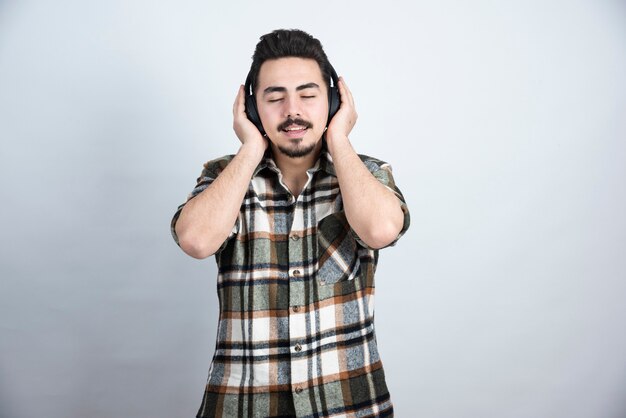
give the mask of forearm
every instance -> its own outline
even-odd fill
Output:
[[[195,258],[205,258],[215,253],[230,233],[236,221],[243,200],[248,189],[253,172],[262,158],[264,149],[260,147],[251,145],[242,145],[233,159],[213,182],[210,186],[188,202],[183,208],[175,227],[180,246],[184,252]]]
[[[365,166],[352,147],[348,138],[341,135],[337,137],[329,137],[327,141],[329,151],[332,157],[340,188],[346,217],[351,227],[362,240],[369,246],[373,248],[381,248],[392,242],[402,229],[404,216],[400,202],[396,195],[377,180]]]

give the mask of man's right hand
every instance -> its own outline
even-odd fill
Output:
[[[185,204],[176,223],[175,228],[180,247],[189,255],[196,258],[205,258],[215,253],[229,236],[237,220],[242,202],[248,189],[254,171],[260,162],[269,143],[261,134],[254,124],[248,119],[245,112],[244,87],[241,86],[233,107],[234,122],[233,127],[242,145],[236,155],[211,184],[204,190]]]
[[[245,111],[245,95],[244,86],[241,84],[233,106],[233,128],[237,136],[243,145],[255,147],[260,147],[264,152],[268,145],[268,141],[260,132],[257,128],[248,118]]]

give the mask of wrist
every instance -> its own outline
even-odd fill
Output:
[[[252,159],[256,162],[260,162],[264,155],[265,151],[267,147],[265,141],[259,143],[248,141],[243,143],[240,148],[238,153],[245,157]]]
[[[331,132],[327,132],[326,139],[329,150],[332,154],[337,148],[341,148],[347,146],[351,146],[350,141],[347,135],[343,134],[332,134]]]

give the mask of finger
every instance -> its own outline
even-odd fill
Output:
[[[241,93],[241,85],[238,90],[237,94],[233,103],[232,111],[234,116],[236,114],[237,106],[238,108],[239,97]]]
[[[345,81],[343,81],[344,86],[346,91],[348,95],[349,100],[353,108],[354,108],[354,100],[353,95],[351,91],[345,83]]]
[[[236,116],[241,113],[246,111],[245,110],[245,103],[244,86],[240,85],[235,101],[233,105],[233,115]]]
[[[350,106],[354,107],[354,100],[351,92],[342,76],[339,79],[339,84],[340,92],[341,96],[346,98],[346,102],[350,104]]]

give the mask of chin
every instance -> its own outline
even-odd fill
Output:
[[[282,154],[288,157],[293,158],[301,158],[309,155],[316,150],[316,143],[302,144],[302,139],[298,144],[294,146],[292,142],[287,145],[282,145],[280,144],[276,145],[277,150]]]

